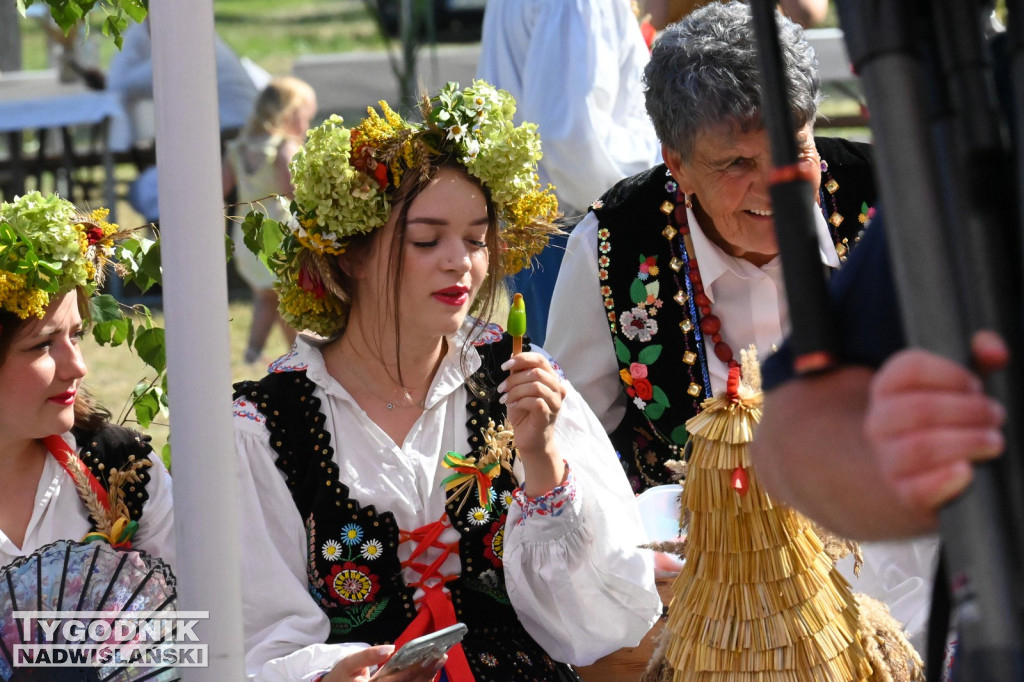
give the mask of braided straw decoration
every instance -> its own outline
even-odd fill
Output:
[[[749,461],[748,447],[762,413],[759,369],[752,349],[742,353],[744,381],[734,395],[708,399],[701,412],[687,423],[693,447],[681,506],[691,512],[686,561],[675,583],[666,631],[667,642],[666,658],[675,682],[801,682],[874,680],[872,669],[858,634],[859,609],[847,581],[838,573],[809,521],[788,507],[774,503],[762,489]],[[732,474],[740,466],[747,470],[748,490],[742,495],[733,488]]]

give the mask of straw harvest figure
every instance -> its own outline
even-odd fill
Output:
[[[753,350],[743,353],[743,382],[737,367],[732,370],[726,395],[706,400],[701,412],[687,422],[692,449],[681,503],[688,528],[684,565],[673,586],[673,599],[662,640],[643,679],[648,682],[785,682],[922,680],[921,661],[884,605],[853,593],[809,521],[791,509],[773,502],[761,489],[746,452],[763,409],[759,372]]]

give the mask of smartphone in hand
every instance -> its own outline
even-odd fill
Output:
[[[467,626],[461,623],[453,625],[430,634],[408,641],[389,658],[378,670],[374,679],[440,658],[452,647],[460,642],[468,630]]]

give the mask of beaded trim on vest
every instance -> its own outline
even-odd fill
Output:
[[[91,471],[96,480],[109,492],[109,487],[107,474],[112,469],[121,468],[131,461],[149,459],[153,454],[148,437],[132,429],[108,423],[95,432],[86,432],[77,428],[71,430],[79,447],[78,457]],[[123,492],[123,498],[131,519],[136,521],[140,520],[149,497],[147,486],[151,478],[148,466],[138,467],[139,481],[130,485]],[[95,522],[90,518],[92,530],[96,530]]]

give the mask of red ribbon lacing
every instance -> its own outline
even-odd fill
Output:
[[[420,579],[408,584],[423,591],[423,596],[417,600],[418,611],[416,616],[394,643],[396,650],[409,640],[458,623],[450,594],[444,587],[448,582],[457,579],[456,575],[448,576],[440,573],[440,567],[451,554],[458,552],[458,542],[444,543],[438,540],[443,531],[451,526],[446,514],[441,519],[411,531],[400,530],[400,542],[411,541],[417,543],[409,558],[401,564],[403,568],[413,569],[420,574]],[[444,669],[450,682],[475,682],[462,646],[460,643],[449,650]],[[429,565],[416,560],[430,548],[440,549],[442,553]]]

